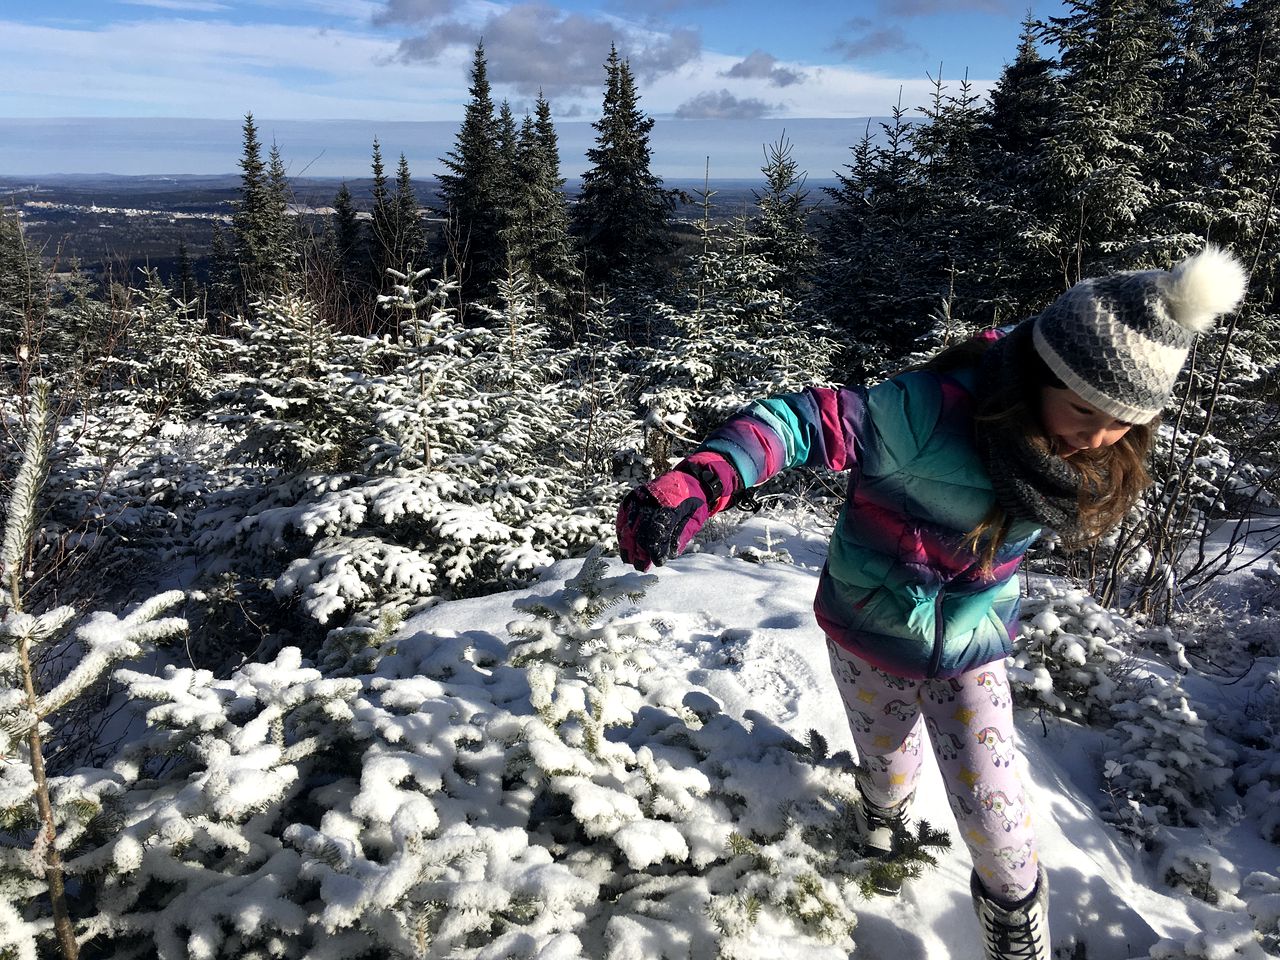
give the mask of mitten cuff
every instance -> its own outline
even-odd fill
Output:
[[[716,513],[725,509],[730,503],[734,494],[742,488],[742,482],[737,472],[729,461],[721,455],[712,451],[699,451],[679,463],[674,469],[688,474],[697,479],[704,492],[711,513]]]

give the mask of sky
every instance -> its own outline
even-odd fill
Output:
[[[967,72],[979,92],[988,88],[1015,53],[1023,17],[1058,13],[1058,0],[852,0],[791,4],[770,0],[574,0],[505,3],[481,0],[0,0],[0,118],[111,117],[237,118],[251,111],[259,118],[300,119],[456,120],[461,118],[475,44],[483,37],[495,99],[507,98],[520,116],[542,89],[558,119],[592,119],[599,112],[604,61],[613,42],[629,60],[639,82],[642,108],[655,118],[746,119],[885,115],[899,98],[909,111],[926,101],[931,74],[953,83]]]

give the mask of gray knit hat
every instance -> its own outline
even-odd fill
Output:
[[[1179,263],[1172,271],[1156,270],[1127,272],[1078,282],[1033,320],[1033,339],[1037,351],[1052,371],[1085,401],[1118,419],[1133,423],[1147,423],[1160,413],[1167,402],[1196,334],[1209,330],[1216,316],[1233,310],[1242,300],[1248,282],[1244,269],[1233,256],[1212,245]]]

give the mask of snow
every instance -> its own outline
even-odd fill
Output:
[[[1056,945],[1083,942],[1089,960],[1127,960],[1132,957],[1258,957],[1247,905],[1261,930],[1275,928],[1280,917],[1276,848],[1259,836],[1259,811],[1232,822],[1163,829],[1164,853],[1141,850],[1105,820],[1104,765],[1114,774],[1104,730],[1033,709],[1017,709],[1017,729],[1043,861],[1049,873],[1051,925]],[[853,747],[829,668],[825,644],[810,611],[825,546],[823,533],[770,519],[768,536],[794,559],[794,563],[747,563],[732,555],[765,533],[763,519],[748,520],[730,539],[657,568],[642,600],[614,607],[612,621],[651,621],[656,630],[644,647],[662,673],[687,677],[687,685],[664,696],[691,711],[774,724],[803,743],[812,728],[828,740],[832,752]],[[958,837],[935,760],[928,753],[916,802],[916,815],[953,835],[937,869],[906,883],[900,896],[857,901],[856,955],[862,960],[980,956],[979,932],[970,901],[968,855]],[[627,819],[624,848],[634,867],[723,842],[723,838],[640,819],[636,808],[619,809],[619,795],[594,790],[578,766],[583,756],[549,735],[532,739],[542,765],[578,782],[570,791],[583,816]],[[549,595],[578,573],[581,560],[558,562],[531,589],[440,604],[405,623],[398,636],[490,635],[505,640],[512,608]],[[753,800],[741,822],[762,830],[779,828],[783,818],[770,799],[770,789],[793,774],[775,759],[764,765],[739,755],[724,772],[731,789],[736,780]],[[1086,607],[1082,591],[1060,581],[1044,581],[1057,587],[1057,600],[1033,616],[1031,630],[1043,636],[1064,630],[1066,608],[1093,625],[1093,644],[1118,642],[1109,619]],[[826,952],[770,933],[758,924],[746,942],[726,938],[724,956],[811,959]],[[606,939],[618,947],[610,956],[657,956],[664,933],[634,915],[613,917]],[[1214,885],[1237,891],[1215,906],[1165,881],[1169,864],[1204,863]],[[1202,684],[1195,707],[1208,715],[1231,693],[1228,688]],[[662,782],[698,793],[703,784],[688,776]],[[569,939],[536,955],[576,955]],[[642,747],[645,763],[663,763],[661,755]],[[689,945],[667,944],[673,956],[686,956]],[[612,559],[608,575],[623,573],[622,562]],[[681,803],[678,794],[667,794],[675,811]],[[714,720],[702,732],[716,737]]]

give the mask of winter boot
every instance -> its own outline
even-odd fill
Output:
[[[1008,907],[991,898],[975,871],[971,878],[971,890],[976,912],[981,925],[985,960],[1050,960],[1050,934],[1048,924],[1048,893],[1046,876],[1042,866],[1039,871],[1035,888],[1024,900]]]
[[[897,804],[889,807],[882,807],[869,800],[864,793],[854,811],[863,846],[863,853],[869,859],[887,861],[899,852],[900,845],[899,838],[907,832],[907,817],[914,795],[910,794]],[[896,895],[901,887],[901,878],[879,875],[874,880],[875,891],[888,895]]]

